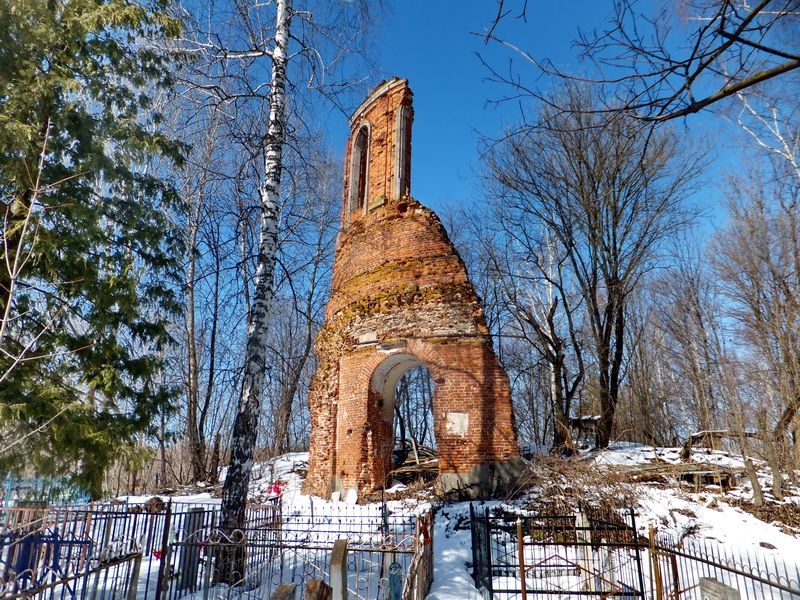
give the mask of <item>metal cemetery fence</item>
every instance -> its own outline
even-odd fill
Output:
[[[644,579],[640,546],[636,542],[634,517],[631,512],[625,520],[617,516],[585,511],[578,516],[565,514],[546,514],[526,515],[509,513],[502,510],[477,512],[471,507],[473,550],[473,578],[486,598],[537,598],[560,597],[644,598]]]
[[[298,597],[302,596],[305,584],[312,579],[330,580],[330,565],[333,546],[338,539],[347,539],[348,580],[347,585],[350,596],[366,599],[385,598],[392,564],[403,573],[409,573],[417,549],[420,527],[424,527],[424,520],[409,514],[392,514],[384,508],[372,514],[360,514],[351,507],[333,505],[314,513],[298,513],[283,515],[282,519],[229,533],[212,526],[202,526],[169,546],[169,552],[185,557],[184,564],[191,565],[191,571],[179,570],[166,580],[167,589],[155,597],[168,600],[177,600],[187,594],[200,591],[201,598],[270,597],[281,583],[295,583]],[[237,552],[244,554],[244,572],[236,575],[236,586],[217,585],[217,569],[226,565],[226,558]]]
[[[427,595],[433,580],[433,534],[434,516],[432,511],[428,511],[426,514],[417,518],[415,532],[415,551],[408,569],[402,592],[402,600],[423,600]]]
[[[138,507],[98,505],[50,510],[9,509],[2,513],[0,536],[0,598],[38,598],[45,600],[149,600],[269,598],[281,583],[296,583],[296,597],[302,597],[304,586],[311,578],[330,581],[330,561],[334,543],[341,538],[347,539],[347,586],[351,597],[377,600],[389,597],[390,574],[403,573],[402,600],[419,600],[427,594],[432,576],[431,515],[392,514],[385,505],[366,513],[363,507],[326,504],[311,507],[308,513],[281,514],[279,503],[248,508],[245,528],[231,532],[220,530],[218,505],[182,505],[169,503],[165,511],[151,514]],[[228,573],[233,555],[241,557],[242,573]],[[393,599],[400,592],[395,584]]]
[[[97,600],[107,598],[134,600],[154,596],[156,585],[165,571],[165,563],[159,560],[169,542],[199,520],[210,524],[216,517],[216,507],[212,505],[169,505],[165,511],[150,514],[141,506],[129,507],[112,503],[48,508],[15,507],[2,509],[0,517],[0,598],[9,595],[31,598]],[[247,518],[255,518],[266,512],[273,515],[277,510],[275,506],[250,508]]]
[[[800,557],[786,557],[768,560],[764,555],[736,554],[726,550],[717,541],[686,538],[678,541],[667,535],[651,533],[649,540],[637,535],[634,511],[602,513],[585,507],[577,514],[517,514],[507,510],[477,511],[471,507],[471,521],[473,556],[472,567],[476,587],[489,599],[524,600],[528,598],[649,598],[660,600],[735,598],[762,599],[800,599],[800,571],[797,564],[786,562]]]
[[[748,552],[733,552],[715,540],[688,538],[678,541],[666,534],[655,534],[651,529],[648,547],[651,588],[655,599],[701,598],[701,579],[713,580],[739,591],[741,598],[768,599],[800,599],[800,556],[767,557],[763,554],[755,554]]]
[[[114,504],[99,504],[45,508],[12,507],[4,509],[0,515],[0,569],[3,574],[2,582],[16,581],[15,589],[22,595],[33,596],[42,593],[39,589],[45,579],[41,576],[29,577],[21,575],[27,571],[47,573],[52,580],[65,573],[76,580],[75,585],[50,590],[60,600],[73,599],[94,600],[93,595],[104,589],[93,588],[87,592],[88,587],[100,581],[89,577],[88,571],[113,559],[140,554],[136,574],[131,574],[127,582],[115,582],[115,599],[126,593],[135,579],[136,594],[139,598],[155,598],[158,592],[158,583],[167,580],[184,565],[186,558],[181,553],[169,553],[169,547],[196,528],[213,525],[218,517],[218,506],[214,504],[192,503],[169,503],[164,511],[149,513],[145,507]],[[280,513],[277,504],[247,508],[247,523],[274,518]],[[104,571],[106,577],[113,573],[107,567]],[[161,559],[170,554],[172,563]]]
[[[90,538],[60,526],[67,525],[63,523],[35,529],[3,530],[0,534],[0,598],[6,599],[23,598],[38,598],[50,600],[72,598],[95,600],[110,598],[122,598],[135,599],[141,561],[141,553],[136,541],[130,538],[120,537],[102,546]]]

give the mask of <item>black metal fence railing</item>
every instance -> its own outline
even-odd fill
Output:
[[[472,572],[476,587],[489,599],[520,600],[560,597],[581,598],[651,598],[655,600],[673,600],[720,597],[721,590],[733,594],[736,589],[742,598],[779,600],[800,597],[800,557],[776,556],[768,558],[764,555],[726,549],[714,540],[685,538],[679,541],[665,534],[657,534],[651,529],[649,539],[638,535],[633,510],[624,513],[602,512],[585,507],[577,514],[516,514],[507,510],[477,511],[470,507],[473,557]]]
[[[623,517],[586,511],[578,515],[540,514],[515,514],[500,510],[477,512],[471,507],[473,543],[473,576],[477,586],[487,598],[517,599],[560,597],[644,598],[644,577],[642,566],[641,548],[636,542],[634,517],[632,513]]]
[[[141,562],[141,552],[134,539],[119,539],[110,544],[103,546],[90,539],[60,534],[57,529],[48,527],[27,532],[7,531],[0,534],[0,598],[7,600],[22,598],[49,600],[85,599],[94,600],[125,598],[135,600]]]
[[[106,564],[109,560],[135,554],[140,554],[136,567],[136,591],[139,600],[156,597],[158,582],[168,579],[184,558],[173,554],[174,564],[164,559],[169,553],[169,545],[201,527],[212,527],[218,522],[219,506],[212,504],[169,504],[162,512],[149,513],[143,507],[111,504],[99,504],[45,508],[13,507],[0,510],[0,583],[14,582],[15,593],[34,596],[49,581],[67,577],[76,582],[70,586],[49,587],[52,598],[90,600],[85,587],[92,583],[88,573]],[[258,523],[271,519],[280,519],[280,505],[276,504],[247,507],[246,523]],[[103,578],[115,577],[119,568],[102,567]],[[123,584],[116,582],[115,589]]]
[[[5,600],[62,600],[82,598],[89,600],[137,600],[137,587],[141,555],[136,553],[109,559],[105,561],[87,563],[86,569],[76,573],[67,574],[61,573],[46,573],[42,580],[34,581],[35,585],[19,585],[20,581],[0,579],[0,596]]]
[[[261,522],[258,527],[225,532],[213,525],[203,524],[184,536],[177,536],[168,546],[168,554],[163,562],[167,570],[156,595],[160,600],[178,600],[188,595],[200,592],[202,598],[232,599],[253,596],[270,597],[281,583],[295,583],[297,597],[302,597],[306,583],[312,579],[330,580],[330,566],[334,544],[342,538],[347,539],[347,587],[352,598],[372,599],[388,597],[389,575],[393,565],[403,573],[409,573],[414,566],[422,565],[423,572],[430,572],[432,559],[415,558],[423,549],[419,541],[421,523],[429,523],[430,517],[417,517],[408,513],[391,513],[386,507],[369,515],[359,506],[348,511],[347,506],[318,505],[316,512],[283,514],[279,520]],[[420,585],[425,585],[424,576],[420,575]],[[429,579],[423,593],[427,593],[430,583]]]
[[[393,575],[395,596],[402,589],[402,600],[421,600],[428,591],[432,576],[431,513],[419,517],[409,512],[391,512],[385,505],[370,508],[328,503],[310,504],[307,510],[282,513],[279,504],[248,507],[245,528],[227,532],[219,527],[219,505],[185,505],[169,503],[162,512],[150,513],[136,507],[113,505],[70,507],[46,510],[8,509],[0,514],[0,597],[59,600],[182,600],[268,598],[281,583],[296,583],[298,597],[302,597],[304,586],[311,579],[330,581],[330,563],[334,543],[343,538],[348,541],[347,586],[352,598],[368,599],[385,598]],[[395,574],[403,574],[402,582]]]

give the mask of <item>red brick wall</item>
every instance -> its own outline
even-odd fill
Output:
[[[342,216],[342,226],[357,221],[367,212],[370,204],[381,198],[394,199],[395,166],[396,156],[402,149],[397,147],[396,128],[400,106],[406,106],[408,111],[408,118],[406,122],[405,149],[404,156],[407,178],[410,182],[411,168],[411,131],[413,119],[412,93],[406,81],[401,79],[392,79],[379,86],[376,91],[385,86],[386,92],[373,98],[375,93],[357,110],[350,124],[352,133],[346,147],[344,175],[344,198]],[[366,124],[370,129],[368,170],[366,200],[364,211],[351,213],[348,209],[348,198],[351,175],[351,166],[352,150],[357,132]]]
[[[411,93],[405,82],[389,83],[388,91],[364,104],[351,122],[352,133],[347,152],[364,119],[371,121],[369,196],[385,194],[382,204],[357,214],[348,214],[345,191],[342,226],[335,258],[332,295],[326,311],[326,321],[317,338],[318,367],[309,394],[312,421],[310,465],[305,487],[308,493],[327,495],[333,487],[356,488],[365,493],[387,484],[394,440],[392,423],[385,419],[385,403],[394,401],[372,385],[377,369],[401,355],[427,366],[434,381],[434,428],[442,472],[461,473],[486,462],[511,459],[518,455],[508,379],[494,354],[478,297],[470,283],[464,265],[436,215],[411,197],[394,198],[388,195],[392,188],[395,114],[401,103],[410,103]],[[468,426],[463,434],[447,430],[448,413],[467,414]]]

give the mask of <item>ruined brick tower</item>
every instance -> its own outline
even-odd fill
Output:
[[[354,488],[362,495],[388,484],[394,441],[393,421],[396,383],[407,370],[421,364],[427,365],[435,387],[433,399],[434,430],[440,462],[439,486],[446,491],[462,487],[475,494],[486,493],[512,482],[522,467],[513,419],[508,378],[495,356],[479,300],[469,280],[464,265],[436,215],[410,196],[412,93],[405,79],[394,78],[379,85],[352,116],[345,160],[343,210],[333,272],[332,291],[323,326],[317,338],[318,365],[309,394],[312,423],[310,463],[305,492],[323,496]]]

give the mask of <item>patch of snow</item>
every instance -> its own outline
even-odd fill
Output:
[[[469,526],[469,503],[464,502],[443,507],[437,514],[434,524],[434,564],[433,581],[427,600],[482,600],[482,595],[475,587],[468,564],[472,562],[471,537]],[[459,523],[467,523],[467,527],[459,527]]]
[[[639,526],[642,533],[646,533],[647,526],[651,524],[658,530],[680,537],[690,531],[695,531],[692,537],[711,539],[716,540],[732,550],[770,555],[792,557],[800,557],[800,539],[784,533],[774,525],[760,520],[748,513],[725,503],[723,497],[716,497],[717,501],[703,503],[699,494],[691,494],[684,498],[677,495],[674,491],[647,486],[642,486],[643,497]],[[761,542],[766,542],[776,547],[771,549],[760,546]]]
[[[142,495],[124,495],[116,497],[115,500],[131,505],[142,505],[156,495],[166,502],[172,500],[173,504],[181,503],[188,504],[220,504],[222,499],[213,497],[209,492],[202,492],[204,493],[188,494],[170,496],[154,494]]]

